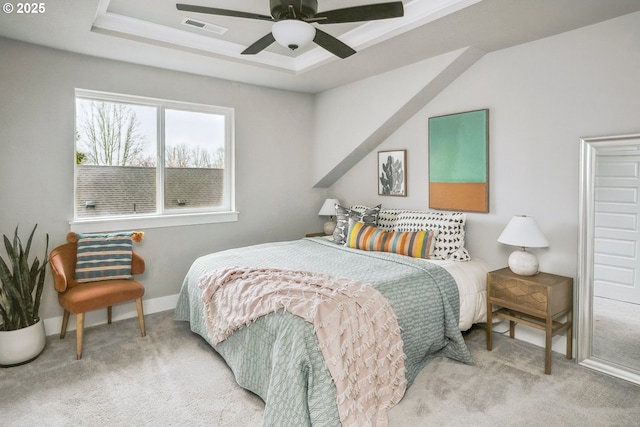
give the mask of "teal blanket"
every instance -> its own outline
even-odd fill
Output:
[[[175,312],[175,319],[190,322],[191,330],[200,335],[211,344],[207,335],[199,286],[200,277],[216,269],[227,267],[258,267],[308,271],[357,280],[371,285],[387,298],[398,319],[404,346],[407,383],[411,384],[421,369],[435,356],[444,356],[466,363],[472,363],[471,356],[458,329],[459,297],[455,281],[446,270],[427,261],[394,254],[362,251],[337,245],[324,239],[303,239],[295,241],[271,243],[223,251],[198,258],[193,264],[184,280]],[[264,426],[321,426],[334,427],[340,425],[335,396],[336,391],[323,359],[311,324],[296,316],[281,310],[261,318],[235,332],[224,341],[212,346],[226,361],[231,368],[239,385],[259,395],[265,402]]]

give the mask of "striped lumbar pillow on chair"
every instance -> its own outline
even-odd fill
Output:
[[[122,279],[132,278],[131,270],[133,241],[132,237],[135,232],[122,232],[120,233],[96,234],[77,234],[77,257],[75,277],[78,283],[84,283],[94,281]]]

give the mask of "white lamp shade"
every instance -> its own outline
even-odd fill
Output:
[[[529,216],[514,216],[507,225],[498,239],[498,242],[509,245],[523,247],[547,247],[549,244],[545,236],[534,218]]]
[[[287,47],[292,50],[305,46],[313,40],[315,36],[316,30],[314,26],[303,21],[292,19],[288,19],[286,20],[279,21],[272,25],[272,33],[276,41],[281,45]]]
[[[326,199],[321,208],[318,214],[318,215],[323,216],[332,216],[336,215],[336,212],[335,205],[340,203],[337,199],[329,198],[327,199]]]

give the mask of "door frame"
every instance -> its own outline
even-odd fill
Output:
[[[576,359],[578,364],[617,377],[640,384],[640,372],[594,356],[592,352],[593,324],[593,280],[594,240],[595,214],[594,210],[595,196],[595,168],[598,151],[602,149],[613,150],[620,150],[621,154],[630,150],[640,154],[640,134],[580,138],[580,170],[579,217],[577,295],[577,326],[576,330],[577,344]]]

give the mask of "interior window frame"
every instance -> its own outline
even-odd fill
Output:
[[[155,98],[113,93],[82,89],[76,89],[74,99],[74,124],[77,119],[75,108],[77,98],[101,101],[146,106],[156,108],[157,122],[156,193],[156,212],[149,214],[119,215],[84,218],[76,218],[76,177],[77,171],[75,161],[76,146],[74,141],[73,219],[69,222],[71,231],[82,233],[114,231],[134,228],[139,229],[202,224],[239,221],[235,205],[235,112],[233,108]],[[165,152],[164,129],[164,114],[167,109],[224,115],[225,129],[224,178],[223,202],[221,206],[190,208],[178,210],[165,207],[164,198]]]

